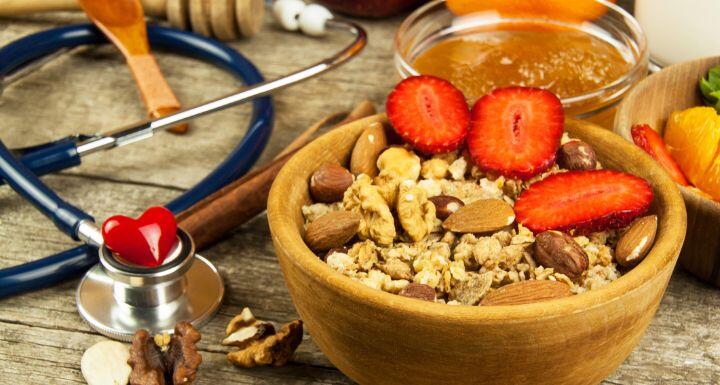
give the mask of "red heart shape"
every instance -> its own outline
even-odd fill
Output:
[[[177,225],[173,213],[162,206],[148,208],[138,219],[118,215],[108,218],[102,226],[102,233],[105,244],[112,252],[116,253],[126,261],[142,266],[153,267],[161,265],[177,241]]]

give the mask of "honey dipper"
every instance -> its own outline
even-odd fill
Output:
[[[151,118],[158,118],[180,110],[180,104],[164,78],[156,61],[150,50],[143,10],[139,0],[77,0],[88,16],[103,32],[121,52],[126,59]],[[187,124],[181,124],[169,130],[175,133],[184,133],[187,129]]]
[[[197,33],[207,36],[215,37],[221,40],[232,40],[241,37],[250,37],[257,33],[261,28],[264,12],[264,0],[142,0],[142,4],[146,14],[153,17],[166,18],[173,27],[181,29],[190,29]],[[40,12],[65,11],[80,10],[77,0],[0,0],[0,17],[11,17]]]

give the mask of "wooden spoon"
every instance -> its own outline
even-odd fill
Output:
[[[88,16],[124,55],[133,75],[150,117],[157,118],[174,112],[180,109],[180,103],[164,78],[154,57],[150,52],[143,9],[139,0],[78,0],[80,5]],[[187,124],[180,124],[169,131],[176,133],[183,133],[187,131]]]

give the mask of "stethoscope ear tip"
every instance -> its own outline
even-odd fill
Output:
[[[76,298],[79,313],[91,327],[103,335],[118,340],[129,341],[137,330],[145,329],[153,333],[171,332],[177,322],[186,321],[199,328],[216,313],[224,295],[224,284],[221,276],[213,264],[196,253],[191,237],[183,229],[178,229],[178,246],[174,248],[172,257],[167,259],[164,264],[154,268],[140,267],[128,264],[116,257],[104,246],[99,251],[100,263],[87,272],[78,286]]]

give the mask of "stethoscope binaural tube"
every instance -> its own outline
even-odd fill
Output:
[[[157,131],[209,113],[221,110],[254,99],[253,121],[241,143],[219,166],[199,183],[165,206],[176,215],[245,173],[253,164],[266,144],[271,131],[273,110],[268,95],[277,90],[305,81],[348,61],[363,49],[367,41],[367,35],[363,28],[352,22],[334,19],[328,14],[322,21],[322,28],[312,23],[314,34],[326,28],[341,29],[354,35],[354,41],[332,56],[283,77],[270,81],[264,81],[253,65],[232,49],[222,44],[190,33],[159,27],[148,27],[148,38],[155,47],[164,48],[214,62],[234,72],[252,86],[240,91],[152,121],[148,120],[107,133],[89,137],[81,141],[69,139],[43,145],[22,155],[24,160],[35,156],[39,164],[26,164],[24,170],[52,172],[64,168],[56,165],[74,166],[81,155],[124,145],[152,136]],[[97,262],[97,250],[86,245],[19,266],[0,270],[0,298],[55,283],[77,275]],[[0,50],[0,76],[7,75],[33,60],[52,54],[58,50],[82,44],[97,44],[104,41],[97,29],[89,25],[58,28],[32,35],[12,44],[9,50]],[[67,233],[74,226],[73,238],[78,237],[93,245],[100,245],[103,241],[89,215],[83,221],[74,209],[63,208],[62,214],[66,211],[77,214],[75,225],[71,226],[70,221],[55,219]],[[25,194],[47,215],[52,216],[59,213],[50,207],[42,207],[45,200],[34,196],[29,189]],[[38,44],[37,48],[29,49],[21,42]],[[2,57],[8,51],[12,52],[12,58]],[[13,188],[22,187],[22,183],[14,183]],[[13,174],[7,169],[4,178]],[[28,180],[38,179],[35,173]],[[87,39],[78,41],[78,35]],[[3,151],[10,153],[3,145]],[[43,197],[53,197],[48,193]],[[46,162],[51,157],[54,161]]]
[[[148,36],[153,47],[204,60],[232,72],[248,85],[260,83],[264,80],[257,69],[246,59],[227,45],[192,33],[156,26],[148,26]],[[107,43],[106,39],[92,24],[61,27],[44,31],[28,36],[13,42],[0,49],[0,76],[5,76],[13,73],[24,66],[60,50],[72,48],[82,45],[93,45]],[[79,165],[81,161],[77,145],[95,138],[80,135],[29,148],[21,153],[15,150],[15,155],[20,155],[22,162],[38,175],[43,175]],[[270,129],[260,130],[265,125],[272,126],[272,104],[269,98],[255,103],[251,123],[244,140],[258,144],[253,148],[245,147],[242,153],[228,156],[228,160],[245,164],[249,159],[258,157],[270,135]],[[249,162],[243,171],[241,166],[234,172],[220,174],[223,185],[243,174],[255,162]],[[181,211],[193,204],[180,204],[184,199],[180,199],[169,208]],[[211,184],[201,184],[207,189]]]
[[[279,78],[262,82],[230,94],[177,112],[154,120],[146,120],[107,132],[83,137],[76,136],[18,151],[22,162],[38,175],[59,170],[79,164],[81,156],[130,144],[153,136],[157,131],[171,127],[189,120],[264,96],[281,89],[315,77],[347,61],[361,51],[367,40],[367,35],[361,27],[353,22],[333,19],[323,20],[323,29],[334,29],[351,33],[355,38],[351,43],[335,54],[316,63]],[[279,4],[290,2],[297,0],[287,0]],[[198,54],[203,54],[204,48],[199,50]],[[14,47],[12,43],[9,52]],[[5,73],[0,72],[0,77]],[[0,50],[1,56],[4,50]]]
[[[264,148],[270,135],[273,121],[273,108],[270,96],[254,99],[252,119],[246,135],[241,142],[218,167],[199,183],[166,205],[172,211],[177,214],[246,172],[253,164]],[[20,265],[0,270],[0,298],[48,286],[79,275],[98,262],[97,250],[91,246],[83,245],[53,255]],[[227,45],[188,32],[148,25],[148,37],[154,47],[208,61],[229,71],[250,86],[265,80],[253,64]],[[8,46],[11,50],[0,49],[0,74],[8,74],[31,62],[64,48],[70,48],[82,45],[107,43],[105,37],[91,24],[61,27],[41,32],[21,39]],[[62,221],[63,231],[69,230],[68,222]],[[76,237],[74,230],[72,236]]]

